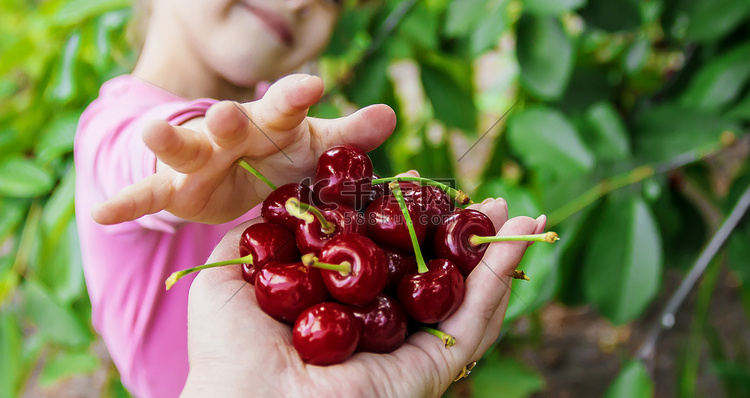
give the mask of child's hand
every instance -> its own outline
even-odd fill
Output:
[[[195,119],[180,127],[175,127],[163,122],[152,123],[143,134],[144,140],[160,160],[155,174],[123,190],[113,197],[93,209],[92,216],[99,223],[112,224],[133,220],[144,215],[166,210],[183,219],[207,223],[222,223],[234,220],[262,201],[271,190],[265,184],[234,163],[241,157],[278,186],[290,182],[298,182],[314,173],[318,156],[325,150],[338,144],[352,144],[366,151],[376,148],[393,132],[396,121],[394,112],[386,105],[370,106],[344,118],[329,120],[307,117],[308,108],[321,98],[323,91],[323,81],[315,76],[303,75],[290,75],[280,80],[272,86],[261,100],[243,104],[225,101],[212,106],[203,119]]]

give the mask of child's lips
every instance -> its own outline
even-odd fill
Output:
[[[292,45],[294,41],[291,26],[282,16],[267,10],[251,4],[242,3],[247,9],[257,17],[278,37],[280,41],[288,46]]]

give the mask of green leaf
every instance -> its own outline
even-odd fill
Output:
[[[36,271],[40,280],[59,304],[66,305],[81,297],[85,287],[78,235],[74,218],[70,214],[67,218],[66,228],[54,235],[45,234],[41,246],[40,258],[36,261]]]
[[[4,75],[17,66],[25,64],[25,62],[31,59],[37,49],[34,41],[29,37],[25,35],[21,37],[4,37],[3,40],[8,40],[9,44],[6,44],[1,55],[3,62],[0,62],[0,76]]]
[[[337,118],[342,117],[342,113],[340,109],[334,104],[329,102],[320,102],[313,105],[310,109],[308,115],[312,117],[328,119],[333,119]]]
[[[323,55],[330,56],[340,56],[346,54],[353,46],[352,42],[358,37],[358,34],[364,32],[374,13],[374,7],[364,5],[356,8],[346,8],[340,16],[336,26],[326,49]]]
[[[506,6],[505,1],[499,1],[492,10],[488,10],[473,31],[471,37],[471,54],[475,57],[482,54],[487,50],[494,48],[498,43],[500,38],[506,29],[506,25],[505,21],[506,15]]]
[[[531,396],[535,393],[540,392],[544,389],[545,381],[542,375],[518,360],[510,358],[490,356],[485,356],[478,364],[472,372],[470,378],[474,392],[474,397],[479,398],[485,397],[492,398],[498,397],[500,391],[503,398],[522,398]]]
[[[564,94],[561,98],[554,102],[554,106],[567,114],[571,115],[585,112],[591,106],[598,102],[604,101],[608,102],[615,98],[617,89],[611,79],[611,72],[602,67],[586,67],[576,66]]]
[[[750,241],[750,224],[746,224],[744,228],[736,229],[732,234],[729,239],[727,247],[728,259],[728,265],[736,274],[742,284],[750,289],[750,264],[747,260],[750,256],[750,245],[746,244]]]
[[[55,355],[47,358],[41,371],[38,381],[40,386],[44,387],[48,387],[61,380],[68,377],[89,374],[93,373],[101,364],[99,357],[92,350],[88,349],[83,351],[65,351],[59,352]]]
[[[0,396],[7,397],[12,397],[17,396],[17,393],[21,374],[22,364],[21,351],[23,334],[14,312],[4,309],[0,313]]]
[[[515,115],[509,120],[508,137],[511,149],[529,166],[536,169],[541,169],[557,175],[578,174],[590,171],[594,165],[594,159],[588,148],[584,146],[575,127],[567,120],[563,114],[551,108],[539,106],[537,107],[529,108],[520,113]]]
[[[528,91],[544,100],[554,100],[562,95],[570,79],[575,61],[572,42],[563,30],[561,23],[553,17],[541,17],[526,14],[522,16],[518,23],[517,30],[517,47],[516,51],[521,73],[521,82]]]
[[[587,0],[523,0],[524,10],[530,13],[540,15],[558,15],[564,12],[571,11],[579,8],[586,4]]]
[[[423,4],[418,4],[407,15],[401,22],[398,30],[400,34],[406,38],[411,42],[416,44],[420,47],[432,50],[438,49],[438,37],[437,33],[438,27],[438,20],[436,16],[431,13]]]
[[[94,30],[94,34],[84,35],[84,48],[89,47],[95,49],[95,64],[98,66],[105,66],[111,61],[113,46],[113,39],[111,35],[118,30],[122,29],[127,23],[131,14],[129,10],[123,9],[124,10],[111,11],[103,14],[96,19],[93,26]]]
[[[483,182],[477,189],[473,196],[473,200],[478,203],[486,198],[495,198],[500,197],[506,200],[510,217],[523,216],[530,216],[534,217],[542,213],[537,200],[533,196],[530,190],[524,187],[513,184],[509,184],[499,178],[494,178]]]
[[[623,60],[623,68],[628,75],[634,75],[641,71],[646,64],[647,61],[652,52],[651,43],[650,39],[645,35],[641,35],[634,41],[625,53]]]
[[[43,168],[39,166],[32,160],[17,156],[9,156],[0,162],[0,194],[10,197],[23,198],[29,198],[46,194],[54,186],[54,178],[52,174]]]
[[[351,83],[344,87],[344,91],[348,98],[360,107],[382,102],[382,99],[386,92],[388,83],[388,67],[389,59],[387,55],[384,51],[378,51],[371,56],[366,62],[360,63],[354,68],[354,78]]]
[[[741,93],[750,76],[750,43],[737,47],[715,59],[710,60],[698,73],[695,77],[690,80],[690,85],[680,100],[681,105],[688,108],[695,108],[711,112],[717,111],[732,103]]]
[[[57,116],[47,124],[42,132],[36,147],[36,155],[37,159],[40,164],[46,164],[56,158],[60,157],[65,154],[72,152],[73,148],[75,134],[80,116],[78,111],[73,113],[64,113]]]
[[[49,10],[52,14],[51,23],[58,25],[67,25],[80,24],[85,20],[92,17],[103,14],[109,11],[131,7],[131,0],[99,0],[95,1],[85,0],[71,0],[62,3],[59,9]]]
[[[89,344],[93,339],[91,331],[73,312],[70,308],[59,303],[37,282],[29,279],[22,286],[22,292],[25,306],[23,311],[33,322],[39,328],[39,332],[53,341],[68,346],[83,346]]]
[[[105,383],[105,387],[103,390],[106,392],[102,395],[111,398],[132,398],[132,397],[122,384],[121,378],[117,372],[109,372],[108,377]]]
[[[740,132],[739,126],[725,119],[699,110],[677,106],[673,104],[667,104],[646,110],[636,121],[634,129],[634,153],[651,161],[658,161],[667,160],[690,151],[704,150],[717,144],[722,132],[727,131]]]
[[[557,224],[548,227],[559,234],[562,239],[555,244],[562,246],[559,264],[560,284],[560,289],[556,297],[564,305],[572,307],[588,305],[583,292],[583,282],[581,277],[583,273],[583,258],[588,249],[590,238],[594,232],[602,207],[602,201],[598,201]]]
[[[726,361],[718,361],[714,359],[710,369],[711,373],[715,373],[719,377],[728,396],[741,397],[745,397],[750,396],[750,366],[745,362],[748,360],[734,362]]]
[[[80,32],[74,32],[68,39],[64,47],[62,56],[45,94],[51,101],[68,102],[77,94],[78,86],[75,69],[77,65],[79,56],[78,56],[81,46],[81,36]]]
[[[654,396],[654,385],[643,362],[639,360],[630,360],[624,367],[605,393],[605,398],[642,398]]]
[[[512,282],[512,290],[508,308],[506,312],[505,321],[509,322],[520,316],[536,310],[540,308],[555,296],[558,290],[560,281],[559,264],[560,249],[559,244],[536,243],[528,248],[518,268],[524,271],[529,278],[529,281],[520,280]]]
[[[444,29],[445,33],[448,37],[461,37],[471,33],[479,20],[486,15],[486,8],[488,5],[488,0],[452,0],[447,9],[445,25]]]
[[[476,131],[477,127],[476,115],[477,111],[471,90],[472,84],[467,81],[459,82],[454,80],[454,76],[449,74],[449,71],[441,69],[432,63],[420,62],[421,72],[421,79],[427,96],[432,104],[435,117],[447,126],[462,129],[466,131]]]
[[[17,135],[17,131],[9,129],[0,130],[0,159],[4,158],[9,155],[20,151],[20,146]]]
[[[607,319],[616,324],[623,324],[641,315],[659,290],[663,264],[661,238],[651,211],[641,197],[631,197],[618,200],[612,200],[607,203],[597,226],[584,260],[584,272],[583,276],[584,291],[588,299]]]
[[[733,119],[746,120],[750,120],[750,93],[749,93],[726,113],[726,117]]]
[[[697,0],[692,2],[692,6],[687,10],[688,24],[685,34],[688,39],[704,42],[714,41],[720,39],[742,23],[750,13],[750,2],[746,1],[730,0]]]
[[[589,0],[587,6],[579,10],[579,14],[584,18],[586,24],[602,29],[609,32],[614,32],[637,28],[641,23],[640,9],[636,0]]]
[[[75,169],[71,167],[54,190],[44,206],[41,221],[44,232],[49,235],[56,236],[62,234],[68,223],[72,218],[74,214],[75,174]]]
[[[26,215],[28,210],[28,203],[22,200],[6,199],[0,198],[0,242],[3,242],[9,234],[13,233],[20,226]]]
[[[586,113],[586,120],[594,133],[593,140],[588,142],[593,151],[598,159],[607,161],[612,160],[622,160],[628,158],[630,154],[629,135],[623,120],[614,108],[610,102],[600,102],[590,107]]]

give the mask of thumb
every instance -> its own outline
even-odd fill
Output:
[[[309,118],[311,131],[319,138],[319,152],[336,145],[347,144],[355,146],[369,152],[382,144],[394,131],[396,124],[396,115],[392,108],[383,104],[378,104],[363,108],[348,116],[336,119],[325,119]]]
[[[249,111],[251,115],[262,115],[258,122],[271,129],[282,131],[290,130],[300,125],[304,120],[311,106],[319,101],[323,95],[324,85],[322,79],[318,76],[303,74],[293,74],[282,78],[270,86],[264,96],[259,100],[249,104]]]

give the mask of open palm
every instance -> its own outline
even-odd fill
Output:
[[[464,366],[473,361],[478,361],[498,336],[509,300],[510,273],[515,269],[528,246],[526,242],[492,243],[483,260],[467,279],[467,293],[461,306],[452,316],[439,324],[438,328],[454,336],[458,343],[447,350],[440,339],[422,332],[412,334],[400,348],[389,354],[357,353],[342,364],[324,367],[308,365],[302,362],[292,346],[291,329],[268,316],[258,307],[252,286],[246,283],[237,266],[203,270],[194,281],[190,291],[188,337],[190,372],[183,396],[204,396],[209,393],[216,396],[350,396],[417,397],[440,396]],[[536,220],[526,217],[517,217],[509,220],[505,200],[487,200],[476,207],[490,216],[502,235],[516,235],[542,232],[545,219]],[[238,236],[247,225],[241,225],[231,231],[213,253],[209,262],[238,257]]]
[[[323,93],[323,81],[315,76],[297,74],[283,78],[270,87],[263,99],[244,104],[228,101],[218,103],[211,107],[204,118],[194,119],[182,126],[172,126],[165,122],[154,122],[148,126],[143,136],[145,142],[158,158],[157,173],[125,189],[95,208],[92,215],[98,223],[111,224],[133,220],[144,215],[166,210],[183,219],[207,223],[223,223],[236,219],[261,202],[271,190],[265,184],[234,163],[241,157],[277,185],[292,182],[298,182],[314,173],[318,157],[325,150],[338,144],[352,144],[366,151],[376,148],[392,133],[396,123],[394,111],[386,105],[375,105],[361,110],[349,116],[332,120],[307,117],[308,109],[319,100]]]

